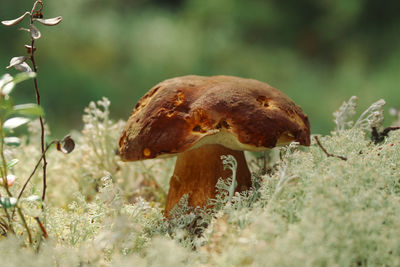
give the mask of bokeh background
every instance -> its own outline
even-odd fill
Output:
[[[152,86],[167,78],[189,74],[210,75],[223,74],[254,78],[266,82],[283,91],[302,107],[310,118],[313,133],[327,133],[334,128],[332,112],[352,95],[358,95],[360,111],[382,97],[387,101],[386,108],[400,106],[400,1],[352,0],[246,0],[89,0],[45,1],[44,17],[64,16],[63,22],[55,27],[40,27],[43,37],[37,41],[37,58],[39,69],[39,85],[47,119],[54,135],[62,135],[70,130],[80,128],[83,109],[90,101],[106,96],[111,100],[112,116],[116,119],[127,119],[137,100]],[[8,28],[1,26],[0,31],[0,74],[4,73],[11,57],[25,54],[23,46],[28,40],[27,34],[14,27]],[[0,0],[0,20],[13,19],[32,7],[33,0]],[[32,82],[21,84],[13,94],[17,102],[35,102],[35,97]],[[388,114],[386,124],[391,123]]]

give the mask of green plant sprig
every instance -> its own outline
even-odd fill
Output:
[[[35,59],[35,53],[36,49],[35,45],[35,41],[41,37],[41,34],[34,24],[36,21],[46,26],[54,26],[60,23],[63,17],[58,17],[47,19],[43,19],[43,14],[42,12],[44,5],[42,0],[38,0],[34,2],[31,12],[26,12],[18,18],[13,20],[3,21],[2,20],[2,24],[6,26],[13,26],[21,23],[26,16],[30,17],[29,29],[20,28],[30,33],[30,45],[25,45],[26,50],[29,55],[29,59],[32,65],[33,71],[29,65],[25,62],[28,58],[23,56],[21,57],[15,57],[11,59],[10,64],[7,68],[13,67],[20,71],[27,72],[32,72],[37,73],[37,67]],[[47,184],[47,161],[45,151],[45,132],[43,116],[40,114],[39,119],[41,127],[41,148],[43,160],[43,182],[42,203],[44,203],[46,194]],[[36,102],[39,107],[41,104],[40,93],[38,85],[36,74],[33,79],[34,83],[36,98]]]
[[[1,204],[8,220],[8,228],[13,234],[12,220],[13,216],[10,216],[7,209],[12,206],[17,208],[17,210],[28,236],[29,243],[32,244],[32,235],[24,216],[22,209],[17,204],[17,202],[9,189],[8,180],[8,169],[12,167],[14,163],[11,160],[8,164],[4,153],[4,147],[5,143],[6,131],[10,132],[13,129],[26,123],[30,120],[22,117],[14,117],[12,116],[21,113],[29,114],[36,108],[30,105],[24,105],[25,109],[19,108],[22,106],[15,106],[10,98],[8,94],[11,92],[16,82],[24,80],[20,78],[19,80],[10,78],[6,75],[2,77],[0,85],[0,105],[1,109],[0,116],[0,155],[2,163],[0,167],[0,172],[2,176],[2,183],[7,193],[8,197],[3,199],[1,197]],[[32,77],[34,75],[22,74],[22,76],[26,76],[26,78]]]
[[[2,176],[2,184],[9,197],[0,197],[0,203],[6,215],[8,223],[1,219],[1,227],[14,234],[13,226],[15,210],[19,214],[22,223],[27,233],[30,245],[33,243],[31,231],[27,223],[21,207],[18,204],[21,197],[27,185],[37,170],[43,160],[43,190],[41,200],[41,206],[43,211],[46,193],[47,183],[47,167],[46,152],[53,144],[57,144],[57,149],[62,152],[69,153],[73,150],[75,145],[73,140],[68,136],[61,140],[54,140],[45,147],[45,132],[43,115],[44,115],[41,105],[37,76],[37,67],[35,59],[35,41],[42,36],[40,32],[33,23],[37,22],[46,26],[53,26],[61,23],[62,17],[58,17],[47,19],[43,19],[42,11],[44,6],[42,0],[38,0],[34,2],[31,12],[27,11],[21,16],[13,20],[1,21],[4,26],[12,26],[17,25],[23,21],[25,17],[29,17],[29,29],[19,28],[30,33],[30,45],[24,45],[29,56],[20,56],[12,58],[7,68],[13,67],[17,70],[23,72],[13,77],[7,74],[1,77],[0,83],[0,155],[2,162],[0,166],[0,173]],[[9,188],[9,182],[7,170],[17,163],[17,158],[7,162],[4,151],[7,138],[10,143],[20,143],[17,137],[5,137],[16,128],[30,121],[30,119],[23,116],[39,117],[41,128],[41,156],[32,172],[21,189],[18,198],[14,198]],[[33,78],[36,97],[36,104],[31,104],[15,105],[9,95],[16,84],[29,78]],[[43,234],[43,238],[47,238],[47,233],[44,226],[36,215],[35,218]],[[12,216],[9,213],[8,208],[13,208]],[[26,61],[31,61],[31,67]],[[15,116],[20,114],[21,117]]]

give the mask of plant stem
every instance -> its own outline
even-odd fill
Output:
[[[47,239],[48,235],[46,230],[42,223],[41,222],[39,218],[40,217],[35,217],[35,219],[37,222],[41,230],[42,230],[44,240],[45,239]]]
[[[29,243],[32,244],[32,238],[30,230],[27,224],[24,216],[22,212],[21,208],[17,207],[18,212],[20,216],[24,226],[26,230],[28,235]]]
[[[41,147],[43,162],[43,183],[42,204],[42,210],[43,208],[43,203],[45,200],[46,191],[47,185],[47,162],[45,152],[45,132],[43,118],[42,116],[39,117],[41,128]],[[32,63],[33,69],[34,72],[37,73],[37,68],[34,56],[35,49],[34,48],[35,39],[31,36],[31,52],[30,59]],[[40,4],[40,8],[39,12],[43,7],[43,4],[41,0],[37,0],[34,4],[30,17],[30,23],[32,26],[33,22],[33,18],[36,8],[37,5]],[[36,76],[34,78],[34,82],[36,95],[37,105],[39,106],[41,105],[40,98],[40,93],[38,88],[38,84]]]
[[[328,152],[327,151],[322,145],[320,141],[319,140],[318,136],[314,136],[315,141],[316,139],[317,144],[326,155],[328,157],[335,157],[345,161],[347,160],[347,158],[343,156],[332,154]]]
[[[0,131],[1,135],[0,142],[0,149],[1,159],[3,164],[2,169],[3,180],[4,186],[9,197],[12,197],[12,193],[10,191],[8,186],[7,175],[7,166],[5,157],[4,152],[4,138],[3,125],[4,121],[5,120],[1,119],[0,126]],[[20,216],[28,235],[29,243],[32,244],[32,237],[30,231],[30,230],[27,224],[21,208],[17,206],[18,213]],[[14,232],[12,228],[12,220],[11,222],[13,215],[11,218],[6,207],[3,206],[6,215],[9,221],[9,225],[12,232]]]
[[[25,183],[22,188],[18,196],[17,200],[17,204],[18,202],[22,196],[23,193],[27,185],[33,176],[37,169],[40,164],[41,160],[43,159],[45,154],[50,147],[52,145],[58,141],[52,141],[52,142],[48,144],[45,150],[42,154],[36,165],[34,169]],[[30,238],[30,244],[31,242],[31,237],[29,229],[23,217],[22,212],[18,206],[17,205],[18,212],[20,215],[25,227],[26,228],[28,233],[28,237]],[[15,209],[14,208],[11,218],[13,218],[15,213]],[[6,209],[6,213],[9,218],[9,216],[7,210]],[[42,224],[41,228],[43,227],[42,232],[44,228],[44,227]],[[47,238],[47,234],[46,232],[46,236]],[[43,209],[43,204],[42,207]]]
[[[7,176],[7,166],[5,157],[4,152],[4,133],[3,128],[4,120],[5,119],[1,118],[0,125],[1,140],[0,141],[0,151],[2,163],[1,172],[3,184],[9,197],[13,196],[9,190]],[[12,229],[12,223],[11,218],[6,207],[3,207],[4,210],[6,215],[11,229]]]
[[[52,142],[48,144],[46,148],[43,152],[36,165],[34,169],[27,180],[26,181],[21,190],[19,194],[17,199],[19,200],[21,197],[27,185],[33,176],[40,164],[43,158],[44,160],[45,156],[45,155],[47,151],[50,147],[52,145],[55,143],[56,143],[56,141],[52,141]]]

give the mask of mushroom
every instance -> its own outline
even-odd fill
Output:
[[[233,155],[237,162],[237,184],[236,191],[243,191],[251,188],[251,175],[247,165],[243,151],[261,151],[296,141],[307,147],[310,143],[310,131],[308,118],[296,104],[281,92],[267,84],[256,80],[229,76],[215,76],[207,77],[190,75],[166,80],[158,84],[142,97],[133,110],[127,122],[120,139],[119,155],[123,161],[134,161],[164,157],[177,154],[177,159],[173,175],[171,179],[164,214],[167,218],[170,211],[179,201],[184,194],[188,194],[188,204],[194,207],[198,206],[203,207],[207,205],[208,200],[215,197],[216,191],[215,186],[219,178],[226,179],[231,175],[230,171],[224,169],[220,159],[221,155]]]

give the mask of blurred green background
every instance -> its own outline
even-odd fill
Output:
[[[400,1],[352,0],[250,0],[246,1],[240,0],[85,0],[45,1],[44,17],[64,16],[62,23],[55,27],[40,27],[43,37],[37,41],[37,58],[39,69],[39,85],[47,118],[54,135],[62,135],[72,129],[80,128],[83,109],[91,100],[99,100],[103,95],[111,99],[113,119],[127,119],[137,100],[155,84],[167,78],[189,74],[210,75],[223,74],[254,78],[268,83],[284,92],[303,108],[310,118],[313,133],[327,133],[334,128],[332,114],[351,95],[358,95],[360,111],[381,97],[387,101],[386,107],[400,107]],[[0,30],[0,66],[4,67],[0,74],[4,73],[11,57],[25,54],[23,46],[28,40],[27,34],[14,27],[7,28],[2,26]],[[32,7],[33,0],[2,0],[0,6],[0,20],[13,19]],[[13,93],[17,102],[34,102],[35,96],[32,84],[29,80]]]

